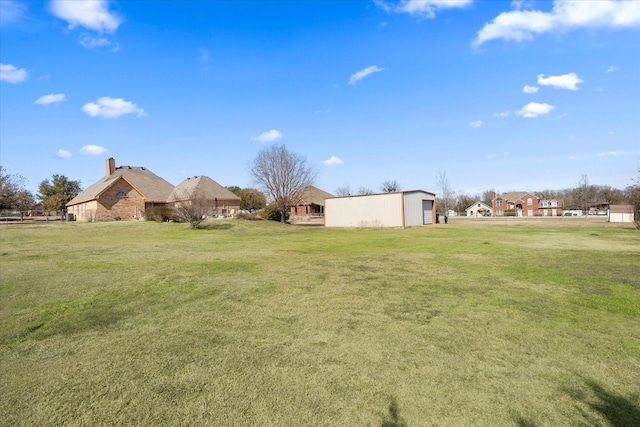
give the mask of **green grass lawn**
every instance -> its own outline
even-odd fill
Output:
[[[209,222],[196,231],[183,224],[132,222],[0,226],[0,425],[13,425],[420,426],[561,426],[624,426],[640,424],[640,230],[601,223],[498,221],[453,220],[448,224],[402,229],[332,229],[235,220]]]

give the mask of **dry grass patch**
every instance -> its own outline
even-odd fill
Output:
[[[534,223],[462,222],[403,230],[368,229],[357,230],[286,226],[277,223],[233,220],[204,223],[198,231],[179,224],[126,222],[1,228],[0,347],[0,412],[10,425],[373,425],[628,425],[640,417],[640,287],[636,284],[640,273],[640,234],[634,230],[597,224],[573,226]]]

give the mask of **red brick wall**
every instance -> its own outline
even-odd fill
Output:
[[[119,179],[116,183],[103,193],[100,196],[98,200],[98,206],[96,214],[96,220],[111,220],[119,218],[123,220],[138,219],[145,208],[145,201],[141,194],[123,179]],[[124,192],[126,196],[119,196],[118,192]]]

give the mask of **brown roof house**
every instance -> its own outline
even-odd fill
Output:
[[[493,215],[496,216],[510,215],[521,216],[532,216],[539,215],[538,198],[530,193],[526,192],[511,192],[498,195],[492,192],[492,201]]]
[[[146,209],[155,205],[166,204],[168,198],[174,188],[172,184],[143,167],[122,166],[117,168],[114,158],[109,158],[106,163],[106,176],[84,190],[66,205],[68,214],[73,214],[74,218],[80,221],[91,221],[125,219],[138,219],[142,217]]]
[[[227,216],[232,215],[239,210],[241,199],[232,192],[222,186],[207,176],[194,176],[186,179],[172,190],[166,201],[174,206],[186,203],[196,203],[200,204],[203,210],[202,214],[208,216]]]
[[[290,207],[291,218],[295,220],[298,217],[322,217],[324,214],[324,200],[328,198],[332,198],[336,196],[310,185],[309,185],[298,192],[295,198],[297,200],[294,205]]]

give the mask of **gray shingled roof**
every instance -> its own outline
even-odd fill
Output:
[[[313,204],[321,206],[324,206],[324,199],[328,198],[332,198],[336,196],[329,193],[319,189],[313,186],[308,186],[299,191],[297,199],[299,203],[301,200],[307,204]]]
[[[524,192],[508,192],[510,193],[505,193],[501,195],[498,195],[497,198],[501,198],[508,201],[514,202],[518,200],[520,200],[526,195],[532,193]]]
[[[235,200],[240,201],[240,197],[239,197],[210,178],[206,176],[195,176],[186,179],[181,183],[175,187],[167,199],[168,202],[172,202],[194,198],[200,198],[203,194],[205,199],[212,199],[216,198],[220,200]]]
[[[143,167],[122,166],[115,169],[113,174],[104,177],[100,180],[87,188],[66,205],[69,206],[93,200],[110,187],[120,178],[124,178],[132,185],[141,192],[148,202],[152,202],[165,203],[174,188],[172,184]]]

